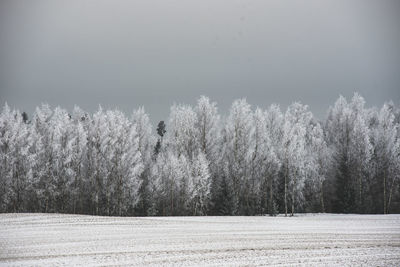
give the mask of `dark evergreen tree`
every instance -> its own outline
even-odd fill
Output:
[[[157,128],[157,133],[162,139],[165,134],[166,132],[166,126],[164,122],[165,121],[160,121]]]
[[[154,154],[156,157],[159,153],[161,149],[162,143],[163,138],[166,132],[166,123],[165,125],[164,121],[160,121],[158,124],[157,130],[157,134],[161,137],[159,137],[156,144],[154,148]]]
[[[28,118],[28,116],[26,112],[24,111],[22,114],[22,118],[24,123],[29,123]]]
[[[222,175],[219,181],[215,186],[214,190],[216,190],[216,195],[215,193],[214,198],[212,201],[213,205],[212,207],[213,211],[212,210],[212,215],[233,215],[234,211],[233,198],[231,187],[231,186],[228,182],[228,181],[224,175]]]

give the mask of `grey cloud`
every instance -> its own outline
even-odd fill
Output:
[[[309,105],[316,116],[323,118],[327,109],[340,94],[350,97],[356,90],[366,98],[368,105],[382,105],[384,101],[393,100],[397,105],[400,101],[400,30],[400,1],[348,1],[342,0],[314,1],[166,1],[158,0],[136,1],[78,1],[25,1],[3,0],[0,6],[0,100],[20,109],[33,112],[34,107],[43,102],[71,109],[75,103],[92,113],[100,104],[110,108],[117,107],[128,113],[140,106],[144,106],[151,116],[153,122],[166,118],[171,104],[177,102],[192,104],[203,94],[218,102],[220,111],[226,114],[233,99],[244,97],[255,106],[265,107],[277,102],[283,107],[297,100]]]

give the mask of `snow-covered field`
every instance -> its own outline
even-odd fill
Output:
[[[157,217],[137,218],[50,214],[0,214],[0,265],[15,266],[27,265],[31,266],[78,265],[92,266],[99,265],[180,265],[184,266],[201,265],[227,266],[246,265],[337,265],[400,266],[400,215],[301,215],[293,217]]]

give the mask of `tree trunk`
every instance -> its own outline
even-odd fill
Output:
[[[168,215],[173,215],[174,206],[173,208],[174,204],[173,206],[174,202],[173,204],[174,198],[173,200],[174,196],[173,191],[172,181],[171,183],[171,213]]]
[[[383,205],[384,203],[383,212],[385,214],[387,214],[386,199],[386,169],[383,176]]]
[[[270,194],[269,199],[270,197],[269,206],[269,211],[270,215],[273,215],[274,213],[273,198],[273,188],[272,177],[270,177]]]
[[[73,214],[76,214],[76,202],[77,186],[77,175],[75,175],[75,179],[74,188],[72,200],[73,206]]]
[[[285,217],[287,217],[288,208],[287,205],[287,181],[289,173],[288,161],[287,160],[286,172],[284,182],[284,195],[285,211]]]
[[[112,215],[110,213],[110,197],[107,189],[106,194],[106,200],[107,214],[108,216]]]
[[[323,188],[323,181],[321,184],[321,192],[320,197],[321,205],[322,213],[325,213],[324,199]]]
[[[291,216],[294,216],[294,211],[295,195],[295,186],[296,180],[294,176],[294,178],[292,190],[292,203],[291,212]]]
[[[390,213],[389,212],[389,210],[391,202],[393,189],[395,181],[395,178],[393,178],[391,187],[390,188],[389,198],[386,209],[386,214]]]
[[[98,201],[99,203],[98,198],[98,193],[97,191],[95,197],[96,211],[96,215],[99,215],[99,204]]]
[[[15,174],[17,182],[16,189],[16,193],[17,195],[15,203],[15,208],[14,208],[16,212],[19,212],[20,195],[20,185],[19,181],[20,182],[18,171],[16,171]]]
[[[363,212],[362,207],[362,176],[360,173],[359,178],[359,213],[361,214],[363,213],[362,210]]]

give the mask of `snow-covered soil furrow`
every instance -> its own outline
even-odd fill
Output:
[[[151,217],[144,218],[105,217],[78,215],[46,214],[0,214],[0,265],[13,266],[36,266],[73,265],[98,266],[111,265],[147,265],[216,266],[313,265],[325,265],[352,266],[357,265],[380,266],[400,266],[400,215],[329,215],[310,214],[291,217]]]

